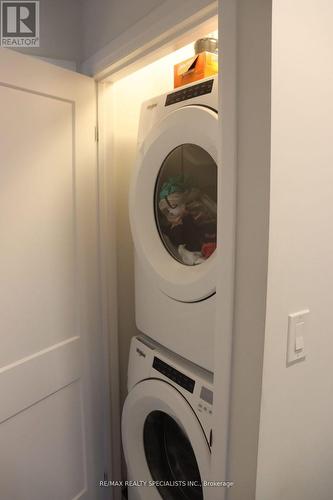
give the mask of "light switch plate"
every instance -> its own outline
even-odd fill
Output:
[[[310,310],[306,309],[295,313],[289,314],[288,319],[288,335],[287,358],[287,364],[291,364],[297,361],[305,359],[306,355],[306,336],[307,324],[309,311]]]

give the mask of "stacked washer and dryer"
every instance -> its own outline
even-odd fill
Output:
[[[132,339],[128,371],[128,395],[124,405],[122,420],[122,439],[129,480],[134,482],[128,491],[129,500],[204,500],[208,497],[205,481],[210,479],[210,457],[212,442],[213,370],[215,304],[217,208],[217,174],[218,112],[217,77],[212,77],[181,88],[143,103],[140,118],[137,160],[130,191],[130,221],[135,250],[135,302],[137,327],[143,334]]]

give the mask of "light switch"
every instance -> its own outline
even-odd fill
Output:
[[[287,364],[292,363],[296,361],[304,359],[306,355],[305,342],[306,344],[306,327],[309,311],[310,310],[303,310],[296,313],[290,314],[288,317],[288,336],[287,359]]]
[[[304,341],[304,336],[302,335],[298,336],[296,336],[295,343],[295,351],[300,351],[304,350],[305,346]]]

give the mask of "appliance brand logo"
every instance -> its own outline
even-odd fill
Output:
[[[136,347],[136,352],[138,353],[140,357],[144,357],[145,359],[146,355],[141,349],[137,348]]]
[[[40,43],[39,32],[39,1],[1,1],[1,34],[0,45],[4,47],[14,48],[17,47],[39,47]]]

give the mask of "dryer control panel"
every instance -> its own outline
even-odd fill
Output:
[[[211,93],[213,88],[214,79],[209,79],[211,80],[206,80],[200,83],[183,88],[167,95],[166,99],[165,106],[167,106],[183,101],[196,97]]]

